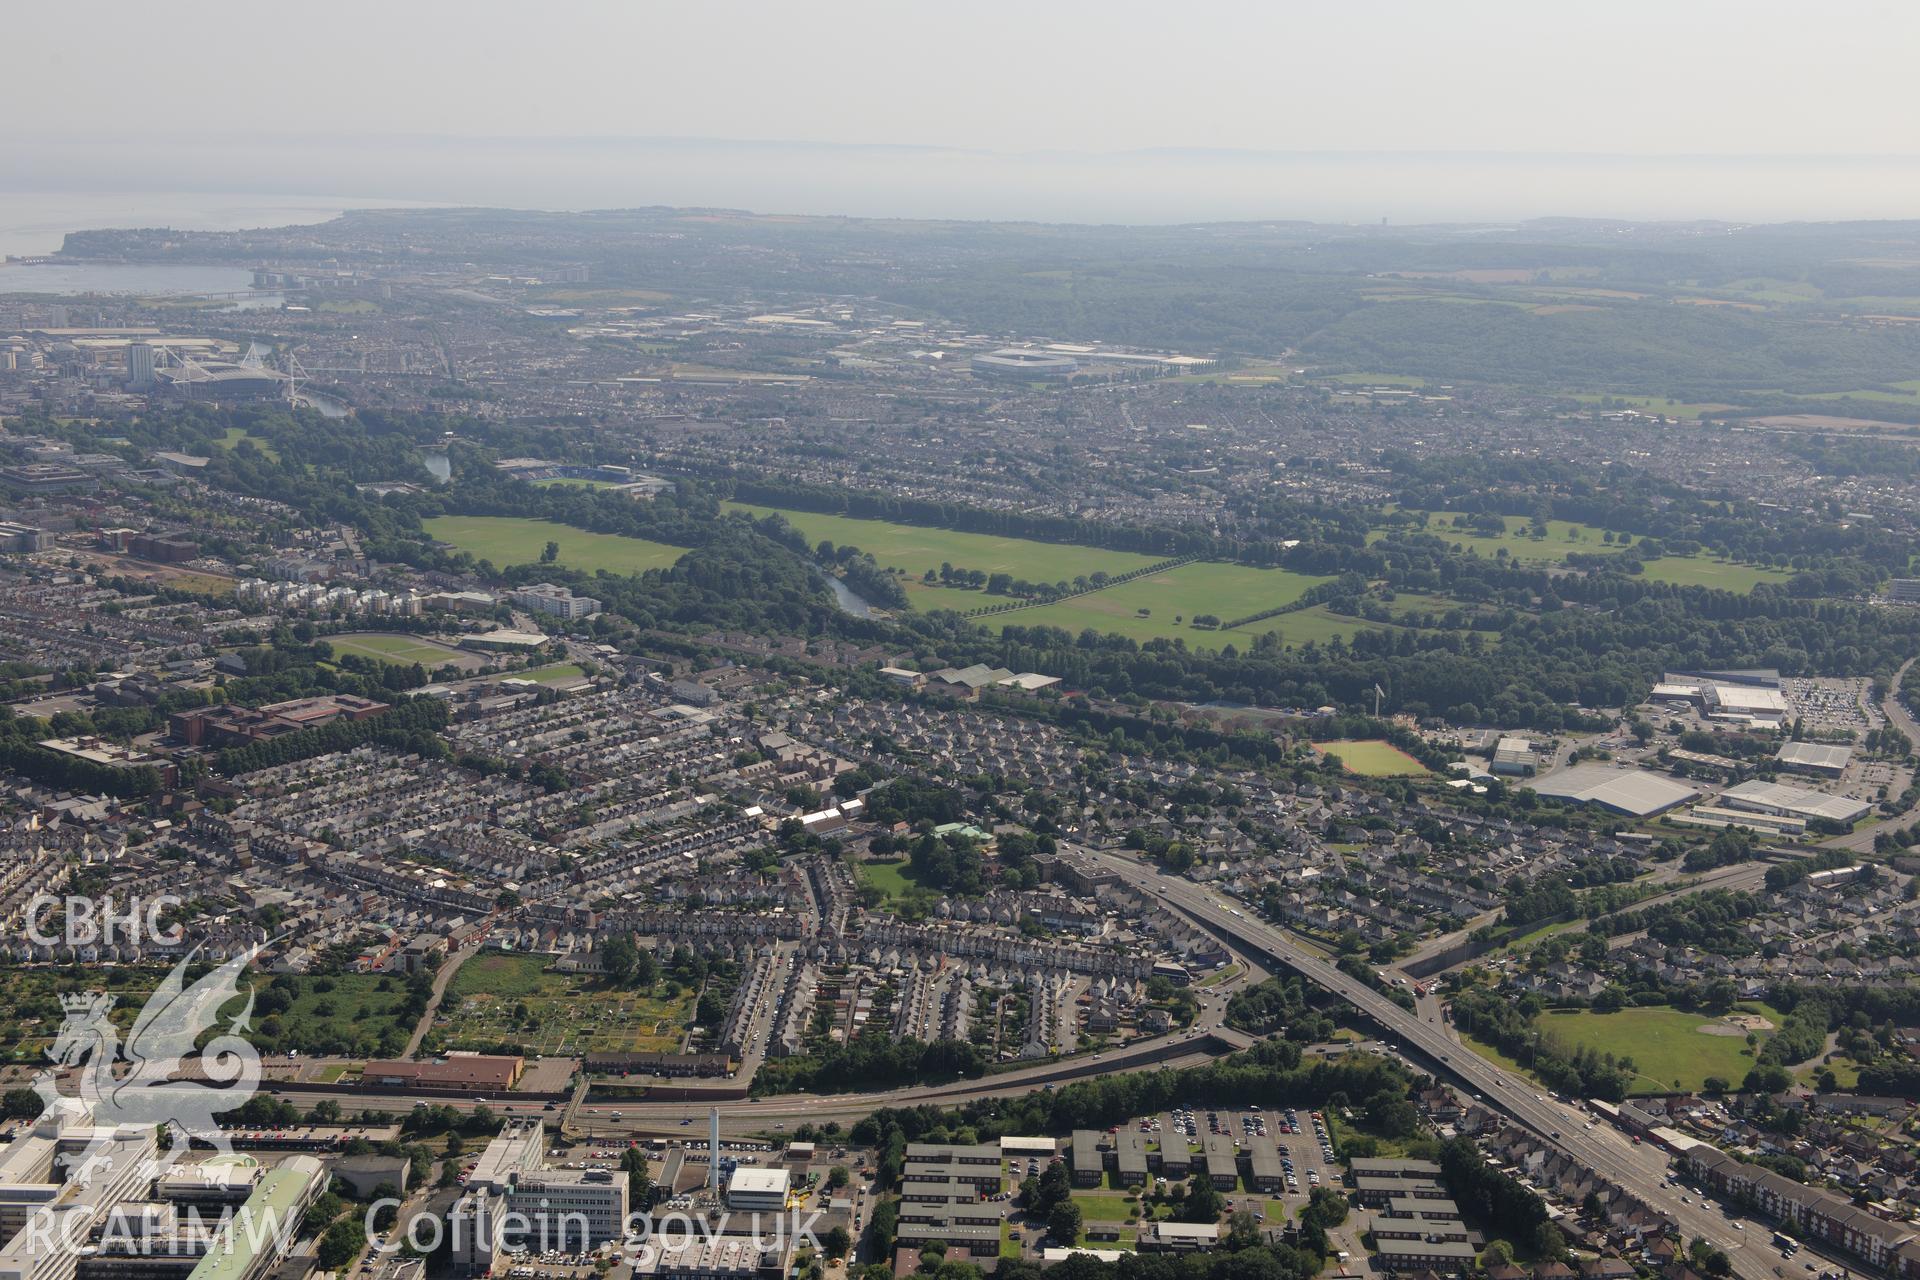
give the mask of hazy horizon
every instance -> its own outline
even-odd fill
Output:
[[[58,246],[51,231],[136,223],[208,230],[317,220],[295,215],[259,223],[178,215],[182,202],[303,209],[323,216],[347,207],[447,205],[578,211],[663,205],[734,208],[770,215],[1146,224],[1281,220],[1368,224],[1505,223],[1545,217],[1663,221],[1775,222],[1905,218],[1920,215],[1920,159],[1898,156],[1648,156],[1567,154],[1255,152],[1185,149],[1116,153],[1026,152],[862,144],[812,144],[714,139],[386,139],[378,140],[184,140],[162,159],[123,141],[104,141],[79,150],[31,141],[0,143],[0,252],[43,252]],[[8,233],[25,225],[42,228],[37,238]]]
[[[136,24],[104,0],[10,13],[0,105],[25,126],[0,139],[0,196],[74,191],[202,192],[562,209],[704,204],[778,213],[1103,222],[1508,220],[1541,216],[1738,221],[1905,217],[1920,209],[1920,172],[1905,63],[1920,41],[1920,9],[1868,0],[1841,0],[1818,13],[1774,0],[1550,6],[1511,0],[1335,6],[1199,0],[1177,12],[1131,0],[1055,0],[1044,7],[986,0],[965,13],[865,0],[781,6],[726,0],[684,8],[584,0],[531,11],[503,0],[332,4],[324,22],[224,0],[208,0],[191,23]]]

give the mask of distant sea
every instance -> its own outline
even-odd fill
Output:
[[[1758,221],[1899,218],[1920,216],[1920,158],[1909,156],[1637,156],[1569,154],[1159,150],[1108,152],[1035,151],[657,138],[190,138],[156,149],[143,138],[68,140],[30,134],[0,139],[0,254],[51,253],[73,229],[164,225],[184,229],[230,229],[318,222],[349,208],[449,205],[573,211],[658,206],[725,207],[771,214],[1149,224],[1281,220],[1400,225],[1442,222],[1500,223],[1536,217]],[[121,191],[87,190],[103,180]]]

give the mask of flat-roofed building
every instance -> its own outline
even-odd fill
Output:
[[[1284,1168],[1275,1142],[1272,1138],[1255,1135],[1249,1138],[1249,1153],[1248,1185],[1251,1190],[1262,1192],[1279,1192],[1284,1190]]]
[[[956,1224],[969,1226],[988,1225],[998,1228],[1005,1216],[999,1205],[989,1202],[974,1201],[955,1205],[938,1205],[916,1202],[902,1202],[898,1207],[898,1220],[903,1223],[911,1222],[941,1225]]]
[[[1364,1174],[1354,1176],[1354,1199],[1364,1205],[1376,1208],[1383,1207],[1396,1198],[1439,1200],[1451,1198],[1439,1183],[1417,1178]]]
[[[1203,1162],[1207,1176],[1215,1187],[1222,1190],[1230,1190],[1236,1185],[1239,1176],[1238,1171],[1237,1150],[1230,1135],[1209,1133],[1203,1141]]]
[[[1140,1252],[1196,1252],[1210,1250],[1218,1246],[1220,1229],[1218,1225],[1164,1221],[1153,1221],[1142,1226],[1138,1234],[1136,1246]]]
[[[897,1242],[913,1249],[937,1242],[952,1248],[963,1248],[975,1256],[990,1256],[997,1253],[1000,1246],[1001,1224],[997,1221],[990,1223],[969,1223],[948,1218],[944,1220],[908,1223],[902,1221],[896,1233]]]
[[[784,1169],[771,1169],[748,1166],[737,1166],[731,1175],[726,1192],[726,1202],[729,1209],[744,1212],[779,1212],[785,1208],[790,1188],[790,1173]]]
[[[1101,1135],[1091,1130],[1076,1130],[1072,1133],[1070,1144],[1072,1181],[1074,1185],[1084,1187],[1098,1186],[1104,1172],[1104,1158],[1099,1144]]]
[[[1122,1131],[1115,1137],[1115,1170],[1120,1183],[1127,1187],[1137,1187],[1145,1185],[1149,1177],[1147,1143],[1147,1136],[1136,1129]]]
[[[1425,1220],[1444,1221],[1459,1218],[1460,1214],[1456,1203],[1451,1199],[1422,1199],[1411,1197],[1390,1197],[1382,1211],[1386,1216]]]
[[[543,1249],[585,1251],[622,1237],[628,1213],[628,1180],[625,1173],[612,1170],[536,1169],[515,1174],[507,1191],[507,1207],[514,1220],[526,1223],[525,1240]]]
[[[536,1119],[522,1122],[510,1121],[490,1142],[474,1165],[473,1171],[468,1177],[468,1187],[505,1191],[517,1175],[539,1170],[544,1152],[544,1125]]]
[[[1784,768],[1831,778],[1841,777],[1850,761],[1854,749],[1847,745],[1790,741],[1782,744],[1774,759]]]
[[[1160,1148],[1157,1156],[1159,1172],[1170,1179],[1186,1177],[1192,1168],[1192,1154],[1183,1131],[1177,1127],[1171,1115],[1162,1115],[1160,1122]]]
[[[955,1180],[970,1184],[983,1194],[997,1193],[1001,1184],[1000,1165],[986,1166],[975,1164],[942,1163],[909,1160],[904,1167],[903,1178],[925,1181]]]
[[[1644,771],[1594,763],[1581,763],[1531,780],[1527,785],[1540,796],[1559,799],[1572,804],[1590,805],[1634,817],[1651,817],[1698,797],[1700,793],[1697,789],[1665,777]]]
[[[1752,780],[1726,789],[1719,797],[1720,807],[1799,818],[1810,822],[1816,819],[1850,825],[1869,812],[1872,806],[1869,802],[1781,784]]]
[[[653,1280],[778,1280],[786,1273],[789,1251],[776,1247],[764,1247],[750,1237],[715,1236],[707,1238],[695,1232],[685,1239],[659,1236],[651,1248],[638,1251],[633,1274]]]
[[[963,1145],[930,1143],[908,1143],[904,1159],[909,1163],[920,1162],[948,1163],[963,1165],[991,1165],[997,1169],[1002,1159],[1000,1147],[997,1143]]]
[[[1385,1270],[1398,1271],[1426,1268],[1444,1274],[1464,1273],[1472,1269],[1477,1253],[1471,1243],[1465,1241],[1384,1239],[1377,1241],[1376,1263]]]
[[[976,1203],[981,1199],[978,1187],[971,1182],[959,1179],[930,1179],[908,1178],[902,1181],[900,1198],[902,1202],[943,1206]]]
[[[1532,776],[1537,770],[1537,757],[1530,741],[1519,737],[1502,737],[1498,741],[1492,754],[1490,764],[1491,772],[1497,775],[1514,776]]]
[[[266,1172],[246,1202],[189,1275],[189,1280],[256,1280],[278,1265],[285,1255],[284,1249],[295,1237],[292,1228],[326,1189],[327,1180],[323,1163],[311,1156],[292,1156]]]
[[[1740,684],[1709,683],[1705,687],[1705,712],[1711,719],[1732,721],[1758,728],[1777,728],[1786,720],[1789,710],[1784,694],[1779,689]]]
[[[361,1074],[360,1087],[364,1089],[402,1088],[422,1091],[456,1093],[483,1091],[503,1092],[512,1089],[524,1068],[524,1058],[506,1055],[453,1054],[440,1061],[373,1060],[366,1063]]]
[[[1355,1176],[1391,1177],[1430,1182],[1438,1180],[1443,1171],[1437,1163],[1425,1159],[1369,1158],[1355,1158],[1348,1167]]]
[[[1374,1214],[1367,1221],[1367,1228],[1376,1240],[1393,1239],[1419,1241],[1467,1241],[1470,1237],[1464,1222],[1457,1218],[1439,1219],[1421,1219]]]

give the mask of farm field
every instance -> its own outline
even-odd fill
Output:
[[[813,544],[826,539],[838,545],[850,544],[871,554],[884,567],[902,570],[917,580],[929,569],[937,572],[943,562],[961,568],[989,573],[1003,571],[1030,581],[1058,582],[1102,571],[1114,575],[1148,567],[1164,557],[1026,539],[904,525],[892,522],[780,509],[780,513]],[[773,513],[777,509],[729,502],[727,509],[746,511],[758,517]],[[992,600],[983,593],[967,592],[983,604]],[[956,607],[943,601],[938,607]]]
[[[636,992],[606,987],[592,975],[547,973],[547,957],[486,952],[468,959],[451,983],[427,1042],[437,1048],[484,1048],[505,1043],[546,1055],[604,1051],[678,1050],[696,995],[689,991],[670,1000]]]
[[[1577,1046],[1632,1059],[1638,1072],[1630,1089],[1634,1092],[1663,1092],[1673,1088],[1699,1090],[1708,1075],[1738,1083],[1754,1065],[1753,1052],[1746,1045],[1745,1032],[1726,1020],[1664,1007],[1630,1007],[1611,1014],[1582,1011],[1543,1014],[1535,1023],[1544,1034],[1568,1046]],[[1709,1026],[1724,1028],[1733,1034],[1713,1034],[1700,1029]],[[1768,1010],[1761,1015],[1777,1026],[1780,1017]]]
[[[404,633],[377,632],[340,633],[323,637],[337,655],[353,654],[383,662],[405,665],[419,664],[430,672],[450,662],[464,670],[476,670],[485,664],[477,656],[428,638]]]
[[[1306,634],[1294,640],[1294,623],[1311,611],[1287,614],[1228,630],[1195,628],[1191,619],[1207,613],[1225,620],[1292,603],[1323,579],[1282,570],[1202,561],[1188,564],[1069,600],[1019,610],[983,620],[997,625],[1054,626],[1076,633],[1089,627],[1142,640],[1179,636],[1193,649],[1218,649],[1228,643],[1247,649],[1264,631],[1279,630],[1288,643],[1305,642]],[[1369,624],[1352,619],[1351,629],[1362,629]]]
[[[1412,776],[1426,775],[1430,772],[1409,754],[1381,739],[1363,740],[1337,740],[1318,743],[1321,750],[1338,756],[1348,771],[1365,777]]]
[[[429,535],[500,567],[538,562],[547,541],[559,543],[559,565],[589,573],[601,571],[624,575],[670,566],[686,554],[687,549],[636,538],[587,531],[549,521],[517,517],[440,516],[422,522]]]

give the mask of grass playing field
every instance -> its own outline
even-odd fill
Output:
[[[1246,650],[1264,631],[1279,630],[1287,643],[1305,642],[1293,638],[1292,624],[1299,622],[1303,630],[1313,627],[1300,613],[1283,615],[1232,630],[1195,628],[1193,618],[1209,614],[1224,621],[1292,603],[1324,579],[1273,569],[1202,561],[1183,565],[1097,592],[988,619],[997,625],[1054,626],[1075,633],[1087,628],[1129,636],[1137,640],[1179,636],[1192,648],[1217,649],[1229,643]]]
[[[406,665],[419,664],[430,672],[450,662],[465,669],[474,669],[484,664],[473,655],[427,638],[401,633],[365,632],[333,635],[324,638],[337,655],[353,654],[385,662]]]
[[[679,1049],[695,996],[690,990],[672,999],[609,988],[592,976],[546,972],[547,957],[484,952],[467,960],[452,981],[427,1043],[437,1048],[482,1048],[508,1042],[542,1054]]]
[[[583,675],[583,670],[577,663],[561,663],[514,672],[513,677],[543,684],[556,683]]]
[[[500,567],[538,562],[547,541],[559,543],[558,564],[589,573],[604,571],[624,575],[672,565],[686,554],[686,549],[642,539],[590,532],[549,521],[512,517],[442,516],[423,521],[429,535]]]
[[[1426,775],[1429,771],[1412,756],[1383,740],[1337,740],[1319,743],[1321,750],[1338,757],[1349,772],[1362,776],[1374,777]]]
[[[1742,593],[1749,592],[1762,582],[1785,583],[1791,575],[1787,572],[1724,560],[1701,557],[1669,557],[1645,562],[1643,575],[1646,579],[1684,586],[1697,585]]]
[[[826,539],[838,545],[852,545],[873,555],[883,567],[903,570],[916,579],[947,562],[955,567],[989,573],[1004,571],[1026,581],[1055,582],[1099,572],[1118,574],[1150,566],[1164,557],[1077,546],[782,509],[778,511],[813,544]],[[727,508],[763,516],[777,509],[728,502]],[[983,594],[974,595],[979,604],[992,602]]]
[[[1542,1032],[1566,1045],[1584,1047],[1632,1059],[1638,1073],[1630,1089],[1635,1092],[1662,1092],[1669,1089],[1698,1090],[1709,1075],[1738,1083],[1754,1065],[1753,1051],[1746,1046],[1745,1032],[1722,1019],[1661,1007],[1634,1007],[1611,1013],[1584,1011],[1546,1013],[1536,1022]],[[1702,1027],[1725,1028],[1734,1034],[1709,1034]]]

